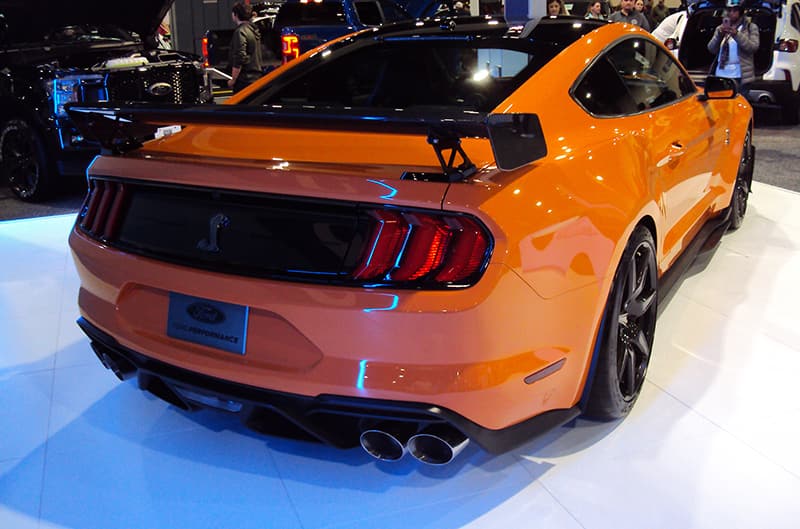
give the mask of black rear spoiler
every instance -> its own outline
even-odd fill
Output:
[[[538,116],[534,114],[493,114],[451,109],[400,110],[388,109],[369,109],[368,113],[361,109],[333,110],[313,108],[292,109],[238,105],[156,105],[141,103],[122,106],[105,103],[90,107],[72,103],[66,106],[70,118],[86,139],[99,143],[106,154],[120,154],[141,147],[144,142],[154,138],[161,131],[171,127],[197,124],[226,126],[283,128],[426,135],[434,149],[445,173],[451,181],[466,178],[476,171],[460,144],[461,138],[473,137],[490,139],[497,166],[503,170],[513,170],[546,156],[547,150]],[[460,155],[462,162],[456,165],[456,154]]]

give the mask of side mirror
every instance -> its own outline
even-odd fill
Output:
[[[714,76],[709,76],[705,79],[704,88],[704,93],[701,97],[701,100],[716,99],[732,99],[738,94],[737,85],[733,79]]]

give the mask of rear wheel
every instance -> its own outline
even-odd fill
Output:
[[[730,230],[738,229],[742,224],[746,213],[753,167],[752,150],[752,134],[750,129],[746,134],[735,184],[730,205],[731,212],[730,217]]]
[[[27,121],[20,119],[12,119],[3,123],[0,129],[0,174],[18,198],[28,201],[37,201],[46,197],[52,184],[51,171],[42,137]]]
[[[600,420],[614,420],[625,416],[631,410],[641,391],[651,354],[654,337],[657,303],[657,271],[653,236],[647,228],[639,225],[631,236],[617,270],[598,339],[601,340],[594,377],[584,413],[589,418]]]

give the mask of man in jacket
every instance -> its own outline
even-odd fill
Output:
[[[746,96],[750,85],[755,79],[754,53],[759,49],[759,27],[743,14],[743,10],[738,0],[731,0],[722,23],[716,28],[713,36],[708,45],[708,50],[717,57],[711,67],[711,73],[717,76],[731,78],[735,80],[741,94]]]
[[[230,46],[230,64],[232,68],[231,77],[227,85],[232,88],[234,93],[238,92],[259,78],[263,75],[263,68],[261,54],[260,32],[250,21],[253,15],[253,11],[251,6],[242,2],[236,2],[232,7],[232,18],[236,27],[233,33]]]

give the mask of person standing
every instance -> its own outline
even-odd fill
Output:
[[[668,16],[669,12],[668,8],[665,4],[665,0],[658,0],[658,3],[652,7],[651,13],[651,17],[655,24],[658,25]]]
[[[741,94],[746,96],[750,85],[755,79],[754,53],[759,49],[760,39],[758,26],[744,15],[743,9],[738,0],[731,0],[722,22],[715,30],[714,34],[708,44],[708,50],[717,57],[712,65],[711,72],[716,76],[734,79]]]
[[[549,0],[547,4],[548,16],[554,16],[567,15],[569,14],[564,4],[563,0]]]
[[[585,16],[586,19],[605,20],[602,11],[602,3],[598,0],[591,2]]]
[[[654,28],[655,26],[649,14],[649,10],[644,1],[642,0],[634,0],[634,7],[635,11],[643,15],[647,21],[648,25],[648,29]]]
[[[645,17],[634,9],[634,0],[621,0],[620,9],[609,16],[609,22],[621,22],[637,25],[650,32],[650,25]]]
[[[251,22],[253,11],[251,6],[242,2],[236,2],[232,7],[232,19],[236,27],[231,38],[230,51],[231,78],[228,82],[228,86],[233,89],[234,93],[238,92],[259,78],[263,75],[263,67],[261,53],[261,39],[260,32]]]

